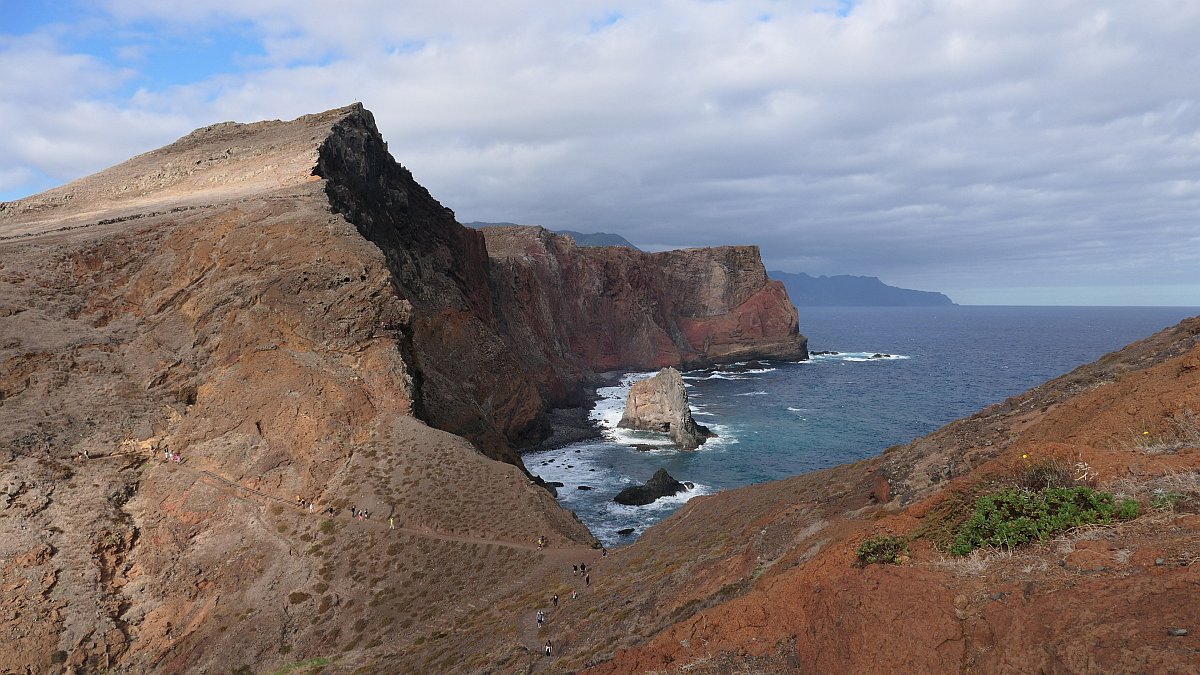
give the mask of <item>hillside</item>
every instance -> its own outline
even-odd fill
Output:
[[[1193,672],[1198,655],[1200,567],[1200,317],[1185,322],[872,460],[695,499],[626,548],[600,552],[587,529],[523,471],[517,447],[545,436],[545,408],[577,396],[595,369],[802,356],[806,346],[785,288],[768,277],[754,246],[648,254],[623,248],[588,248],[540,228],[465,229],[390,156],[369,112],[357,105],[288,121],[214,125],[101,173],[0,208],[0,519],[0,663],[6,671],[39,673],[942,672]],[[1037,487],[1051,481],[1085,485],[1138,503],[1136,511],[1109,523],[1058,532],[1041,543],[956,557],[945,550],[979,497],[1016,482]],[[908,550],[892,564],[859,565],[856,548],[885,533],[906,539]]]
[[[807,274],[770,271],[770,276],[784,283],[792,300],[798,307],[811,306],[946,306],[954,304],[950,298],[941,293],[905,289],[887,285],[875,277],[841,275],[813,277]]]
[[[569,349],[570,331],[526,362],[508,320],[529,308],[502,304],[517,293],[493,274],[485,238],[460,224],[391,157],[369,111],[355,105],[286,122],[223,123],[54,190],[0,206],[0,515],[14,525],[0,531],[0,595],[10,611],[0,618],[0,664],[19,672],[262,672],[314,657],[350,664],[385,658],[401,671],[463,669],[524,659],[523,630],[511,621],[527,605],[527,579],[594,553],[592,535],[525,472],[516,448],[546,437],[546,408],[577,399],[594,365]],[[649,350],[628,353],[629,362],[733,357],[729,346],[779,357],[804,355],[792,305],[766,277],[755,249],[741,249],[704,305],[645,296],[698,314],[636,313],[670,328]],[[778,315],[761,343],[713,332],[759,319]],[[697,269],[655,271],[666,279],[693,279],[732,253],[680,259]],[[518,256],[505,263],[515,278],[541,270]],[[471,641],[431,643],[455,630],[473,634]],[[610,294],[602,273],[588,281],[590,293]]]

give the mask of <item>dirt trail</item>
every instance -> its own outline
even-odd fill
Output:
[[[402,526],[390,527],[386,520],[367,520],[345,517],[343,510],[331,516],[321,511],[309,511],[297,508],[294,501],[246,486],[207,470],[188,467],[186,461],[181,463],[169,463],[178,469],[182,469],[194,475],[200,480],[218,489],[232,491],[236,498],[245,500],[237,491],[246,493],[296,509],[300,513],[319,517],[353,521],[379,529],[387,529],[415,536],[442,541],[469,544],[490,544],[519,550],[532,551],[539,550],[536,544],[523,544],[507,540],[474,537],[444,533],[429,529],[410,528]],[[583,552],[593,552],[592,549],[580,547],[553,550],[569,551],[576,557]],[[165,465],[169,462],[158,462]]]

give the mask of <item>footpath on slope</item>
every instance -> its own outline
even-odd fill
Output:
[[[572,643],[569,636],[555,635],[554,630],[556,609],[552,601],[553,593],[559,593],[560,606],[572,602],[571,589],[581,596],[595,590],[596,581],[590,576],[595,564],[601,561],[608,551],[585,547],[543,547],[506,540],[464,536],[398,525],[391,527],[386,518],[346,518],[342,509],[330,515],[323,510],[310,510],[298,506],[294,500],[244,485],[208,470],[188,466],[187,460],[176,462],[159,459],[156,451],[147,459],[143,452],[131,451],[92,457],[84,461],[95,461],[117,456],[136,456],[155,467],[165,464],[194,476],[196,480],[226,493],[239,501],[268,502],[288,507],[300,513],[328,519],[352,520],[364,526],[440,541],[467,544],[488,544],[523,551],[540,553],[539,564],[522,577],[490,587],[486,597],[450,608],[428,627],[432,630],[453,630],[463,616],[497,601],[532,595],[539,597],[537,608],[516,610],[511,620],[517,629],[517,646],[533,657],[528,672],[553,672],[553,661]],[[567,570],[582,564],[587,565],[587,573],[570,574]],[[553,643],[553,655],[547,660],[544,652],[547,639]],[[544,624],[537,623],[538,612],[544,612]],[[531,587],[540,587],[542,591],[532,591]]]

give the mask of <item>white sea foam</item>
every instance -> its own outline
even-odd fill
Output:
[[[902,355],[879,352],[843,352],[836,354],[817,354],[810,357],[810,362],[866,362],[870,361],[877,362],[887,361],[906,360],[912,358],[906,355]],[[875,354],[882,354],[876,358]]]
[[[749,392],[737,394],[734,396],[751,396],[768,395],[769,392],[765,391],[752,391],[754,392]]]

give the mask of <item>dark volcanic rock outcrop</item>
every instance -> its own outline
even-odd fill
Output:
[[[670,476],[665,469],[660,468],[646,484],[639,486],[632,486],[624,489],[614,497],[614,502],[625,505],[642,506],[652,503],[662,497],[671,496],[687,490],[687,486]]]
[[[652,377],[634,383],[629,391],[624,412],[618,426],[631,429],[667,433],[682,450],[694,450],[712,434],[707,428],[696,424],[690,410],[688,397],[682,376],[675,368],[667,367]]]

